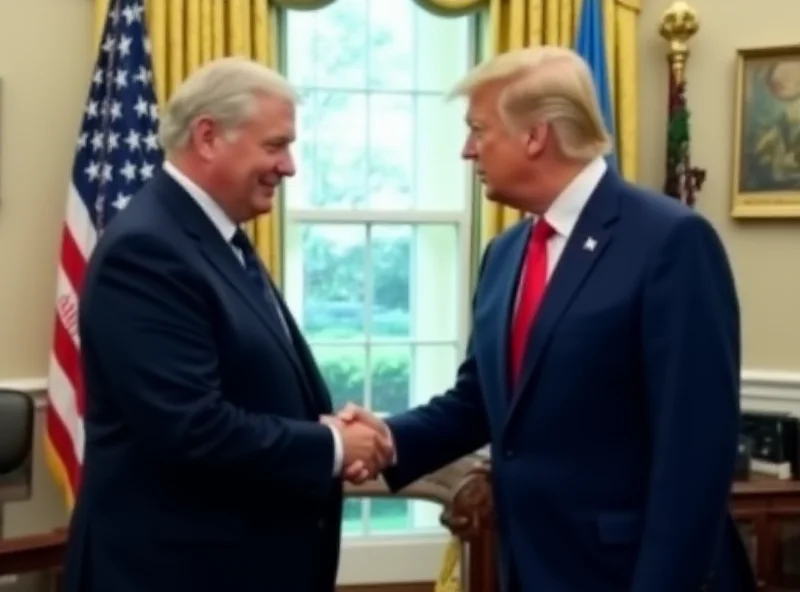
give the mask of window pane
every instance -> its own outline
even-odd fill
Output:
[[[441,96],[417,95],[415,99],[415,120],[414,124],[415,156],[414,168],[416,173],[415,200],[418,208],[424,210],[464,210],[470,204],[471,188],[471,167],[462,160],[460,156],[466,133],[463,110],[443,100]]]
[[[288,13],[287,26],[287,74],[295,84],[319,87],[363,89],[366,84],[367,12],[368,0],[338,0],[324,9],[307,11],[294,10]]]
[[[342,534],[346,536],[357,536],[365,534],[365,528],[364,515],[365,505],[369,501],[356,498],[346,498],[344,502],[342,526]]]
[[[316,91],[312,119],[315,130],[316,151],[312,161],[302,163],[303,168],[312,169],[315,183],[311,206],[318,208],[354,207],[365,203],[367,195],[367,108],[366,95],[343,91]]]
[[[435,341],[450,340],[455,341],[458,337],[459,304],[464,297],[460,290],[461,272],[458,263],[461,259],[458,244],[458,228],[454,225],[425,224],[413,226],[413,237],[411,247],[411,311],[412,335],[416,341]]]
[[[413,407],[426,402],[433,396],[440,394],[453,385],[460,360],[457,343],[449,346],[415,346],[412,355],[412,364],[409,407]]]
[[[313,90],[305,89],[299,89],[300,103],[297,107],[297,139],[292,151],[296,163],[297,171],[296,175],[285,179],[284,184],[285,189],[282,197],[287,200],[290,207],[307,207],[314,202],[316,191],[316,175],[315,166],[318,151],[317,136],[317,123],[316,94]]]
[[[368,82],[371,90],[397,90],[408,91],[413,88],[415,59],[414,28],[415,15],[418,11],[411,0],[381,0],[377,2],[373,1],[369,6],[369,25]]]
[[[369,262],[370,266],[372,299],[369,315],[370,334],[371,338],[403,338],[411,335],[410,295],[411,251],[413,234],[411,225],[375,225],[371,228]]]
[[[432,502],[415,500],[408,503],[408,524],[407,528],[416,532],[446,532],[445,528],[440,524],[440,519],[443,509],[440,505]]]
[[[315,54],[318,18],[317,11],[292,11],[286,20],[285,39],[287,44],[286,59],[286,68],[285,72],[295,85],[302,86],[314,86],[317,58]]]
[[[301,320],[301,326],[306,338],[312,341],[316,340],[363,339],[365,330],[365,292],[366,230],[365,225],[339,224],[310,224],[290,224],[287,240],[286,291],[288,300],[296,318]]]
[[[414,177],[414,97],[409,94],[372,94],[369,99],[369,191],[367,197],[368,207],[381,210],[402,209],[409,209],[413,207]]]
[[[447,94],[455,83],[466,74],[473,63],[473,57],[470,50],[474,21],[468,18],[457,18],[438,16],[424,10],[418,9],[414,11],[415,21],[414,41],[415,49],[415,89],[424,92],[433,92],[439,94]]]
[[[358,346],[327,346],[315,345],[312,342],[311,347],[315,360],[330,391],[333,402],[333,410],[338,410],[345,406],[349,401],[361,406],[365,406],[365,377],[367,366],[366,351],[364,347]]]
[[[370,406],[372,410],[382,415],[394,415],[408,409],[412,370],[412,346],[371,346],[370,351],[370,391],[371,397]]]
[[[372,499],[370,502],[368,531],[372,533],[386,534],[407,531],[412,525],[411,502],[406,499]]]

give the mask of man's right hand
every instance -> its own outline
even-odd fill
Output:
[[[365,470],[371,475],[375,475],[386,466],[393,455],[392,443],[386,434],[365,423],[359,422],[342,422],[341,432],[343,447],[343,467],[349,467],[356,463],[362,463]]]
[[[340,417],[334,416],[322,416],[319,421],[329,425],[339,433],[341,439],[343,456],[342,463],[345,478],[356,483],[362,483],[369,478],[374,478],[390,461],[394,455],[391,439],[386,430],[378,429],[365,422],[345,421]]]

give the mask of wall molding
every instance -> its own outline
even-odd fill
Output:
[[[794,371],[787,371],[752,369],[745,369],[742,373],[742,399],[755,402],[759,400],[797,404],[800,404],[800,372]]]
[[[790,371],[759,369],[745,369],[742,373],[742,399],[751,401],[764,400],[800,404],[800,371]],[[38,407],[42,407],[47,403],[45,398],[48,381],[47,377],[23,377],[15,378],[0,379],[0,388],[19,390],[30,393],[36,397]]]
[[[47,404],[46,393],[48,382],[47,377],[30,377],[28,378],[14,378],[0,379],[0,389],[16,390],[28,393],[34,397],[36,410],[44,410]]]

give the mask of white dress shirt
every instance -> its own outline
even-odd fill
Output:
[[[549,281],[583,209],[605,173],[607,169],[606,159],[601,157],[594,160],[585,167],[561,193],[542,217],[555,231],[547,243],[547,280]],[[515,313],[519,302],[521,285],[521,280],[524,276],[525,268],[523,263],[518,282],[514,307]],[[534,226],[537,222],[538,218],[534,216],[532,222]]]
[[[201,188],[175,167],[170,161],[164,161],[162,168],[168,174],[179,184],[200,207],[230,246],[240,263],[244,264],[244,260],[241,252],[230,243],[238,227],[227,215],[217,203]],[[328,425],[333,436],[334,448],[334,460],[333,475],[337,476],[341,474],[343,459],[343,444],[341,435],[335,427]]]
[[[582,211],[594,191],[607,170],[607,164],[605,158],[599,157],[587,165],[560,194],[546,212],[543,217],[555,231],[547,243],[548,263],[547,275],[548,281],[559,260]]]

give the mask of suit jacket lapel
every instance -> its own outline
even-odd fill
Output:
[[[534,378],[543,360],[548,344],[559,321],[595,265],[613,240],[613,225],[619,214],[616,190],[618,180],[615,173],[608,171],[597,186],[580,216],[566,244],[559,261],[548,283],[547,289],[528,339],[521,377],[515,391],[509,417],[511,417],[529,390],[528,385]]]
[[[163,201],[190,236],[197,240],[203,254],[215,268],[231,285],[266,327],[275,337],[300,376],[303,376],[302,368],[292,345],[286,335],[279,318],[269,302],[252,285],[231,247],[201,209],[175,180],[161,169],[153,178],[152,182],[156,191],[163,195]]]

